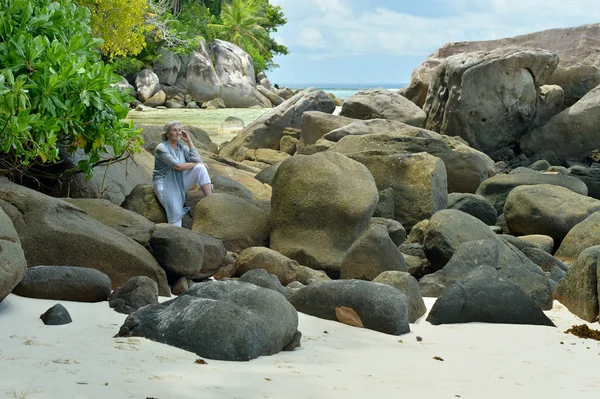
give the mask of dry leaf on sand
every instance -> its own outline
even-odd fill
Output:
[[[362,321],[357,313],[354,309],[348,307],[342,306],[340,307],[336,307],[335,310],[336,316],[339,322],[352,326],[364,328]]]

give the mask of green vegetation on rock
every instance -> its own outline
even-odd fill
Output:
[[[71,0],[0,0],[0,173],[14,177],[30,174],[36,165],[59,162],[59,149],[64,148],[68,153],[80,149],[88,156],[77,165],[91,178],[93,166],[121,158],[139,149],[140,135],[132,126],[121,121],[127,116],[128,109],[125,101],[128,96],[111,86],[119,81],[112,68],[101,61],[98,49],[103,41],[92,38],[88,9],[75,5]],[[103,159],[108,153],[107,145],[113,148],[114,157]]]

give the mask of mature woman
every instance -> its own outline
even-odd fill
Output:
[[[189,211],[189,207],[184,207],[186,191],[196,183],[207,197],[212,191],[211,181],[206,166],[202,161],[192,141],[188,132],[182,129],[182,125],[176,121],[171,121],[165,125],[165,131],[163,135],[163,141],[155,148],[155,165],[153,175],[153,190],[166,212],[168,223],[181,227],[181,222],[184,215]],[[186,143],[187,147],[181,143]]]

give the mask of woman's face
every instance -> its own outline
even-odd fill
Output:
[[[182,126],[179,124],[172,124],[170,128],[168,134],[168,138],[173,141],[177,141],[181,140],[182,136]]]

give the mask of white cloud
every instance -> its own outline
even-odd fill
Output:
[[[300,31],[297,42],[299,46],[311,49],[326,48],[326,42],[323,37],[319,30],[315,28],[307,28]]]
[[[317,57],[330,57],[335,55],[389,53],[397,55],[408,54],[427,54],[448,42],[470,40],[489,40],[552,28],[572,26],[593,22],[600,13],[600,0],[573,0],[567,3],[561,0],[446,0],[452,7],[452,15],[440,17],[422,17],[379,7],[360,13],[349,0],[270,0],[274,4],[281,5],[286,16],[290,22],[279,31],[283,41],[296,44],[304,49],[311,49]]]

